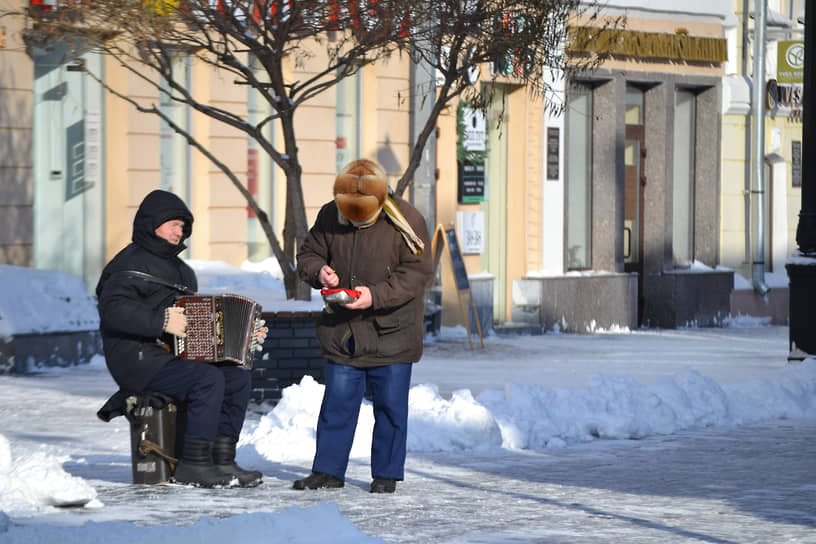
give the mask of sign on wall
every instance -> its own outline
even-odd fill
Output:
[[[792,141],[791,159],[792,167],[792,187],[801,187],[802,181],[802,148],[801,141]]]
[[[486,151],[486,118],[482,111],[467,107],[462,110],[463,127],[462,144],[466,151]]]
[[[547,181],[557,181],[559,178],[559,152],[560,144],[559,137],[560,129],[557,127],[547,127],[547,150],[546,154],[547,168]]]
[[[485,166],[483,162],[477,164],[460,162],[458,172],[458,199],[459,203],[478,203],[485,201]]]
[[[790,84],[784,85],[780,84],[774,79],[769,79],[766,85],[765,104],[767,112],[772,118],[776,116],[780,107],[788,112],[788,118],[793,121],[801,121],[803,109],[803,85],[799,84]]]
[[[485,159],[487,148],[486,141],[487,127],[485,115],[482,111],[460,105],[457,114],[458,118],[457,127],[458,149],[457,153],[458,167],[458,203],[479,203],[485,200]]]
[[[777,51],[777,83],[803,83],[804,59],[804,42],[800,40],[795,41],[782,41],[778,42]]]
[[[84,120],[80,120],[66,128],[66,149],[65,153],[66,159],[66,191],[65,200],[67,201],[83,192],[89,188],[85,175],[85,133]]]
[[[484,211],[457,211],[457,231],[461,236],[461,249],[463,254],[480,254],[484,252],[485,240],[484,215]]]

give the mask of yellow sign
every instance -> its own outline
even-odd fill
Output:
[[[161,15],[169,15],[172,11],[178,7],[179,0],[145,0],[144,3],[146,7],[150,8],[158,14]]]
[[[572,52],[585,52],[645,58],[657,58],[701,62],[723,62],[727,60],[727,40],[723,38],[689,36],[685,34],[656,33],[591,27],[575,27],[570,29],[571,38],[568,50]]]
[[[800,40],[796,41],[779,41],[777,47],[777,81],[780,83],[803,83],[804,60],[804,42]]]
[[[6,30],[4,26],[0,26],[0,48],[4,48],[6,45]]]

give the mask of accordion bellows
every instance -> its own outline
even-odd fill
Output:
[[[226,294],[222,295],[196,295],[179,297],[176,302],[176,306],[184,307],[187,320],[187,338],[175,337],[175,352],[177,357],[184,360],[241,365],[248,369],[252,369],[256,343],[257,323],[261,316],[261,306],[251,299],[239,295]]]

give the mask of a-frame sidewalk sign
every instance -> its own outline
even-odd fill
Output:
[[[432,240],[432,248],[434,259],[434,277],[436,277],[443,252],[443,246],[450,258],[456,284],[459,304],[470,347],[473,348],[469,326],[468,312],[465,303],[469,304],[473,311],[477,330],[479,335],[481,347],[484,348],[483,338],[479,318],[470,287],[468,277],[455,228],[451,226],[446,226],[439,224],[434,233]]]

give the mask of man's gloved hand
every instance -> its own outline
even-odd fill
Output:
[[[265,325],[265,320],[261,319],[257,319],[255,323],[255,329],[256,343],[254,349],[259,352],[263,350],[263,344],[268,334],[268,329]]]
[[[187,320],[184,308],[172,306],[167,308],[166,307],[163,330],[169,333],[182,338],[186,337]]]

